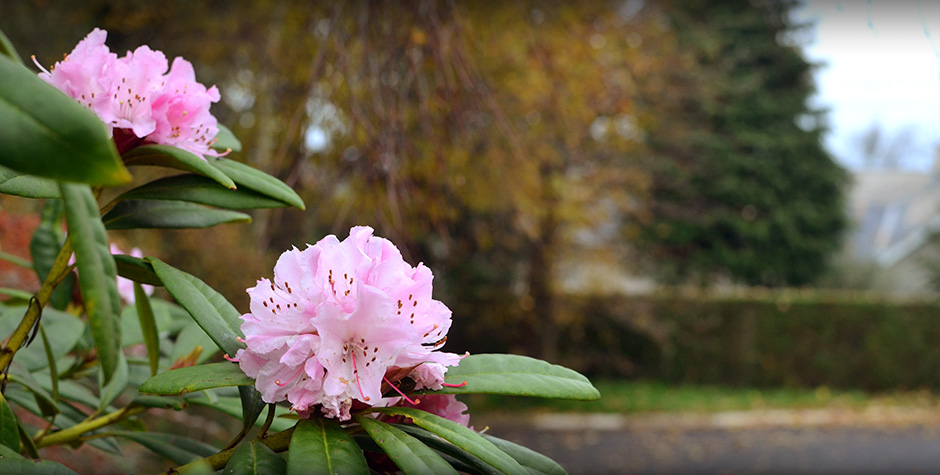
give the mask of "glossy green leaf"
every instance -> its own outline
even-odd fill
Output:
[[[200,395],[200,397],[194,397],[186,399],[193,404],[207,407],[236,418],[243,418],[241,403],[240,397],[223,396],[219,397],[214,401]],[[280,406],[276,406],[275,411],[276,416],[270,427],[270,431],[279,432],[288,429],[294,425],[297,421],[295,420],[280,417],[291,414],[288,408]],[[262,426],[263,420],[259,419],[255,421],[255,426]]]
[[[335,420],[316,417],[312,419],[298,421],[291,437],[287,473],[299,475],[309,473],[332,474],[368,474],[368,466],[361,450],[352,437]]]
[[[58,186],[55,180],[17,172],[5,167],[0,167],[0,193],[30,198],[57,198],[60,196]]]
[[[78,474],[65,466],[53,461],[47,460],[37,460],[22,458],[24,459],[0,459],[0,473],[11,475],[78,475]]]
[[[0,125],[0,165],[24,173],[61,180],[107,185],[118,185],[130,181],[131,176],[122,164],[105,126],[95,114],[41,79],[36,74],[4,55],[0,55]]]
[[[18,451],[0,443],[0,459],[26,459]],[[15,431],[18,429],[14,426],[13,430]]]
[[[171,434],[151,432],[121,431],[110,431],[116,436],[132,440],[146,447],[152,451],[168,458],[178,464],[185,464],[217,453],[218,449],[208,444],[185,437]]]
[[[240,444],[221,473],[224,475],[276,475],[285,473],[286,469],[286,461],[269,448],[259,442],[253,440]]]
[[[103,376],[99,371],[99,402],[98,407],[99,411],[103,411],[117,399],[124,391],[127,388],[129,380],[129,373],[127,361],[122,351],[118,350],[118,363],[111,379],[107,381],[103,380]]]
[[[139,392],[160,395],[183,395],[188,393],[212,388],[234,386],[253,385],[255,381],[243,373],[238,365],[233,363],[222,362],[179,368],[161,373],[145,381],[139,388]]]
[[[212,148],[223,151],[227,149],[233,152],[238,152],[242,150],[242,146],[240,142],[231,130],[227,127],[221,124],[218,124],[218,133],[215,138],[215,142],[213,143]]]
[[[261,413],[267,405],[263,400],[261,395],[253,385],[238,386],[239,395],[242,411],[243,428],[248,428],[255,424]]]
[[[182,149],[166,145],[147,145],[139,147],[135,147],[124,154],[122,158],[127,166],[133,166],[148,165],[176,169],[199,174],[210,178],[225,187],[232,189],[236,187],[235,183],[226,173],[211,165],[207,161],[192,153]]]
[[[34,268],[40,282],[44,282],[48,274],[52,268],[65,239],[65,235],[61,227],[60,222],[64,209],[62,200],[47,200],[42,212],[39,226],[34,232],[30,242],[30,251]],[[50,298],[49,303],[56,309],[64,310],[71,301],[75,279],[73,274],[69,274],[56,288]],[[58,195],[58,184],[56,188]]]
[[[154,228],[169,229],[207,228],[220,224],[242,222],[251,222],[251,217],[246,214],[233,211],[216,209],[179,201],[137,200],[128,200],[120,202],[105,214],[103,220],[107,229],[115,230],[132,229],[150,229]]]
[[[22,59],[19,55],[12,43],[2,30],[0,30],[0,53],[7,56],[19,64],[24,65]]]
[[[460,394],[479,393],[584,400],[595,400],[601,396],[586,377],[570,369],[525,356],[502,354],[478,354],[468,356],[462,359],[457,367],[449,368],[445,376],[445,382],[451,384],[461,384],[464,380],[468,383],[461,387],[445,387],[435,393],[445,393]]]
[[[42,321],[50,341],[50,346],[54,356],[57,359],[61,358],[72,350],[80,339],[85,329],[85,324],[79,317],[51,308],[44,308],[42,317]],[[48,359],[42,344],[33,344],[25,347],[17,352],[14,362],[22,366],[29,371],[34,371],[48,367]],[[9,307],[0,312],[0,339],[5,338],[12,333],[25,313],[27,305]]]
[[[121,304],[116,285],[116,267],[110,252],[108,238],[99,216],[96,199],[87,185],[60,183],[68,226],[75,253],[81,290],[85,309],[89,317],[89,325],[98,353],[100,365],[103,371],[104,383],[108,383],[117,366],[120,349],[120,334],[119,317]]]
[[[185,272],[174,268],[155,258],[150,257],[145,260],[150,262],[155,272],[171,295],[188,311],[193,318],[213,340],[220,349],[231,356],[235,355],[242,346],[236,339],[241,336],[239,313],[228,301],[217,292],[197,278]]]
[[[154,314],[148,297],[144,291],[140,283],[134,282],[135,305],[143,338],[147,352],[151,375],[152,376],[156,375],[158,368],[160,352],[159,347],[159,341]]]
[[[436,452],[420,441],[398,429],[388,424],[363,416],[358,416],[354,419],[360,423],[369,435],[392,460],[405,475],[412,474],[418,475],[429,474],[457,474],[456,470],[442,458]]]
[[[450,458],[449,461],[453,466],[456,462],[466,468],[455,466],[459,471],[487,475],[500,475],[501,473],[490,465],[473,455],[428,431],[412,424],[392,424],[396,427],[421,441],[438,452]]]
[[[17,426],[17,420],[13,412],[2,393],[0,393],[0,444],[19,452],[20,448],[20,443]]]
[[[550,458],[533,450],[506,440],[491,436],[487,434],[482,434],[484,438],[515,459],[521,465],[534,475],[544,474],[545,475],[566,475],[567,473],[563,467]]]
[[[476,432],[464,426],[457,423],[415,408],[389,407],[385,408],[374,408],[374,412],[380,412],[385,414],[405,416],[413,420],[415,424],[439,436],[482,460],[497,469],[508,474],[524,474],[528,473],[514,459],[499,449]]]
[[[189,202],[229,209],[242,209],[275,208],[287,206],[284,202],[270,198],[262,194],[243,187],[233,190],[222,187],[214,181],[199,175],[187,174],[167,177],[150,182],[123,194],[121,198],[127,200],[172,200]]]
[[[162,286],[162,283],[153,271],[152,266],[147,262],[142,259],[127,255],[117,254],[112,256],[115,261],[118,275],[124,277],[133,281],[156,286]]]
[[[234,180],[239,187],[244,187],[278,200],[296,208],[305,209],[303,201],[291,188],[276,178],[252,167],[230,159],[220,159],[211,163]]]

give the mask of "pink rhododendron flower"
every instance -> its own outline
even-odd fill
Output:
[[[460,355],[436,351],[445,343],[452,313],[440,302],[432,299],[431,271],[421,263],[415,268],[405,262],[397,248],[388,240],[373,236],[373,228],[355,226],[343,242],[330,235],[304,250],[292,249],[282,254],[275,267],[273,281],[262,279],[249,290],[251,312],[242,316],[246,347],[238,352],[236,359],[245,373],[254,379],[265,401],[271,403],[286,399],[300,415],[308,415],[317,404],[327,416],[347,420],[354,404],[367,406],[382,405],[382,384],[392,372],[403,378],[402,372],[415,381],[417,388],[441,388],[446,367],[458,364]]]
[[[136,146],[149,143],[169,145],[184,149],[202,157],[223,155],[211,148],[218,130],[217,121],[209,111],[211,104],[219,101],[220,97],[215,85],[208,89],[196,81],[192,65],[182,58],[175,58],[169,72],[167,58],[162,52],[152,50],[147,46],[141,46],[119,58],[104,44],[108,32],[96,28],[78,44],[72,52],[49,70],[38,74],[41,78],[75,99],[98,115],[112,134],[118,149],[122,153]]]

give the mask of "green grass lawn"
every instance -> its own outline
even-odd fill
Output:
[[[815,389],[797,388],[744,388],[686,384],[676,385],[659,382],[599,380],[593,382],[602,395],[600,400],[590,402],[484,395],[468,395],[460,398],[468,404],[471,412],[498,412],[527,410],[622,413],[677,412],[714,412],[763,409],[795,409],[840,407],[861,408],[873,403],[897,405],[940,405],[940,394],[922,391],[870,394],[862,391],[832,390],[824,386]]]

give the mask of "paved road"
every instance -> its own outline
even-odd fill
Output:
[[[772,474],[785,473],[829,474],[940,474],[940,427],[933,425],[910,425],[892,427],[854,426],[822,426],[800,427],[769,425],[730,427],[693,425],[675,428],[652,426],[609,427],[605,430],[579,430],[561,427],[535,428],[495,424],[490,433],[522,444],[550,456],[561,464],[572,474],[625,474],[638,473],[671,474],[752,473]]]

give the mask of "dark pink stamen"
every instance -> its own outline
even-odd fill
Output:
[[[420,399],[412,400],[390,381],[385,377],[383,375],[383,380],[385,381],[408,402],[416,407],[420,403]]]
[[[224,354],[223,357],[225,359],[228,361],[233,362],[238,362],[240,361],[236,358],[233,358],[228,355],[229,354]]]
[[[355,357],[355,351],[352,351],[351,353],[354,370],[354,373],[356,378],[357,386],[364,401],[366,402],[371,401],[369,397],[365,396],[362,390]]]
[[[303,366],[301,366],[298,370],[287,382],[283,383],[282,384],[280,380],[275,380],[275,384],[281,387],[286,386],[286,385],[291,383],[303,370]]]
[[[442,386],[451,387],[462,387],[467,385],[467,382],[465,381],[461,382],[463,383],[457,384],[442,383]]]

